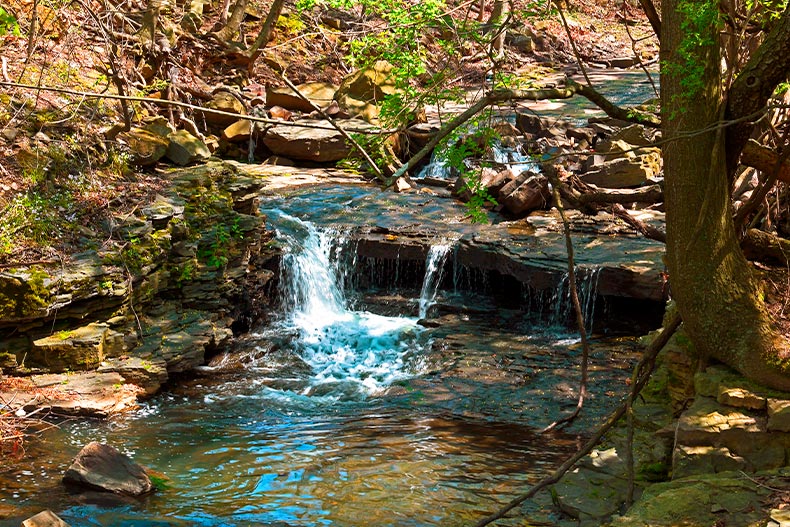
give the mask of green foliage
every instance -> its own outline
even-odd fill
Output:
[[[554,4],[551,0],[532,0],[527,2],[518,13],[520,18],[539,19],[543,19],[556,16],[557,10]]]
[[[65,191],[60,191],[52,193],[46,193],[37,189],[32,189],[26,192],[15,195],[0,218],[0,255],[10,254],[15,248],[26,240],[41,245],[49,245],[51,241],[56,239],[76,227],[77,212],[69,212],[74,209],[72,193]]]
[[[233,242],[242,238],[242,233],[238,217],[235,217],[233,222],[226,224],[219,224],[214,226],[204,238],[198,251],[198,256],[201,261],[205,262],[207,266],[214,268],[220,268],[225,266],[228,262]]]
[[[706,69],[710,64],[706,58],[707,50],[719,46],[718,37],[718,31],[723,25],[718,3],[714,0],[680,0],[677,5],[677,9],[682,15],[681,29],[684,36],[677,50],[678,63],[663,64],[665,71],[678,77],[683,91],[682,99],[680,106],[685,111],[690,103],[701,96],[705,87]]]
[[[451,134],[449,141],[453,143],[446,144],[442,151],[449,166],[459,173],[464,186],[462,191],[468,191],[470,195],[465,205],[471,218],[474,223],[487,223],[488,219],[484,209],[486,205],[496,206],[497,202],[489,193],[487,189],[481,182],[479,171],[468,168],[466,160],[470,158],[481,158],[499,136],[489,127],[485,126],[486,116],[482,118],[472,122],[474,132],[463,135]]]
[[[777,85],[777,86],[773,94],[773,96],[777,98],[780,97],[784,96],[790,89],[790,82],[785,81]]]
[[[3,7],[0,7],[0,36],[10,35],[17,36],[21,36],[20,28],[17,19],[6,11]]]

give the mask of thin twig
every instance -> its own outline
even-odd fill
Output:
[[[580,304],[576,282],[574,252],[569,225],[559,192],[559,179],[553,167],[544,167],[544,173],[552,183],[555,206],[559,213],[563,226],[567,255],[568,279],[571,299],[575,314],[578,329],[582,345],[581,377],[580,382],[577,406],[571,414],[555,421],[541,431],[543,433],[553,430],[559,426],[569,424],[579,415],[584,403],[587,393],[589,346],[583,313]]]

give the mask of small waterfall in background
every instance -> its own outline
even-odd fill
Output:
[[[438,288],[443,277],[444,263],[452,246],[449,244],[440,244],[430,246],[426,259],[426,270],[422,285],[419,302],[419,319],[426,319],[428,311],[434,303]]]
[[[522,152],[520,148],[507,146],[498,141],[494,141],[487,153],[488,160],[504,168],[510,169],[515,175],[527,170],[539,172],[539,166],[531,156]],[[450,180],[455,174],[448,161],[446,149],[435,149],[428,163],[413,177],[418,180],[427,178],[438,180]]]
[[[395,381],[413,375],[407,365],[409,357],[422,349],[424,344],[420,338],[421,328],[414,317],[391,317],[350,309],[342,286],[349,283],[347,259],[339,256],[343,247],[348,244],[348,234],[337,230],[321,230],[311,223],[278,211],[272,211],[270,218],[287,250],[282,260],[280,290],[285,314],[284,327],[295,334],[292,344],[294,350],[313,373],[299,395],[312,396],[326,396],[336,399],[353,399],[380,392]]]
[[[591,331],[593,327],[600,269],[596,267],[591,269],[585,268],[576,268],[577,292],[587,331]],[[548,324],[556,326],[566,325],[568,320],[576,320],[570,294],[569,274],[565,273],[556,288],[551,299],[553,306]]]

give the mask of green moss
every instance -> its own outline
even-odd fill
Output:
[[[22,318],[34,315],[49,304],[51,294],[44,284],[45,279],[49,278],[48,274],[40,268],[33,267],[25,274],[10,274],[0,273],[0,318]]]

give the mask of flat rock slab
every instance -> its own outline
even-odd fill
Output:
[[[639,502],[622,516],[613,520],[610,525],[614,527],[662,527],[666,526],[707,527],[718,525],[744,526],[749,525],[765,525],[769,518],[769,512],[764,505],[775,489],[785,488],[787,484],[787,473],[785,468],[774,472],[757,474],[749,477],[737,472],[701,475],[665,483],[658,483],[647,488]]]
[[[276,165],[246,164],[233,161],[225,161],[229,164],[248,176],[262,179],[261,192],[265,193],[285,190],[291,188],[321,184],[359,184],[368,181],[360,174],[333,168],[307,168]]]
[[[137,396],[142,390],[137,386],[125,383],[124,378],[116,372],[104,373],[86,372],[74,373],[35,375],[27,378],[4,378],[0,383],[0,397],[12,411],[22,416],[37,412],[47,412],[60,416],[75,416],[106,417],[133,409],[137,406]]]
[[[54,513],[49,510],[45,510],[27,519],[22,522],[22,527],[69,527],[69,525]]]

